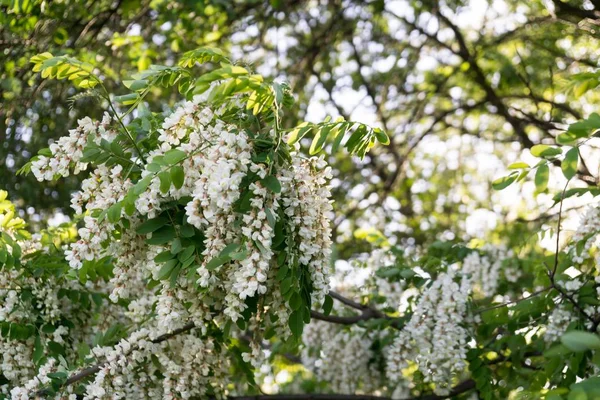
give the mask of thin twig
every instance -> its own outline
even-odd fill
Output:
[[[474,315],[478,315],[484,312],[504,307],[513,304],[517,304],[521,302],[532,298],[533,297],[543,293],[553,288],[552,284],[551,286],[546,287],[535,292],[526,297],[518,298],[520,299],[513,300],[500,304],[495,305],[474,311]]]

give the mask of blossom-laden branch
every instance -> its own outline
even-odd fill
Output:
[[[86,378],[94,375],[100,371],[104,367],[105,363],[100,363],[84,369],[77,373],[70,376],[65,382],[63,386],[68,386]],[[180,334],[188,332],[194,328],[195,328],[195,324],[192,322],[185,324],[184,326],[169,333],[161,335],[150,341],[156,344],[166,341],[171,338]],[[43,396],[48,394],[48,389],[44,389],[37,392],[38,396]]]
[[[320,320],[328,322],[346,325],[350,325],[358,322],[376,318],[380,318],[394,320],[394,318],[390,317],[378,310],[356,302],[335,292],[330,292],[331,297],[350,307],[363,311],[360,315],[345,317],[333,315],[325,315],[317,311],[311,311],[311,317]],[[101,370],[105,364],[100,363],[84,369],[77,373],[71,376],[66,380],[64,385],[68,386],[95,374]],[[194,322],[189,322],[184,326],[169,333],[159,336],[151,341],[154,344],[160,343],[180,334],[185,333],[195,328]],[[43,390],[37,393],[42,395],[47,393],[47,390]],[[392,323],[397,329],[399,325]]]
[[[354,301],[335,292],[330,292],[331,297],[348,306],[362,311],[361,314],[350,317],[344,317],[332,315],[327,316],[317,311],[312,311],[311,316],[316,319],[334,323],[347,325],[375,318],[380,318],[392,320],[397,320],[374,308]],[[234,400],[312,400],[390,400],[386,397],[365,395],[341,394],[279,394],[275,395],[235,396],[230,396],[229,399]],[[439,400],[451,398],[459,394],[469,391],[475,387],[475,382],[470,378],[455,385],[447,395],[430,394],[423,396],[406,398],[403,400]],[[65,382],[64,386],[70,385],[94,375],[100,371],[105,365],[105,363],[100,363],[84,369],[68,378]],[[169,333],[161,335],[150,341],[153,343],[160,343],[168,340],[180,334],[188,332],[196,327],[192,321],[183,326]],[[48,394],[47,389],[37,392],[40,397]],[[392,323],[394,328],[399,329],[399,325]]]

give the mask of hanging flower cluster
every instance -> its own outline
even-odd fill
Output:
[[[152,332],[145,328],[134,332],[126,339],[121,340],[117,345],[109,347],[98,347],[93,349],[94,356],[99,360],[105,361],[92,383],[87,385],[84,399],[125,398],[142,398],[187,399],[203,395],[223,391],[225,381],[224,377],[228,372],[229,364],[223,347],[215,346],[214,339],[202,337],[192,334],[182,334],[170,339],[168,343],[151,340]],[[157,374],[162,375],[161,379],[156,378]]]
[[[490,297],[496,294],[499,282],[503,278],[513,282],[517,280],[519,275],[517,269],[511,266],[505,265],[507,260],[514,256],[511,250],[507,251],[504,247],[497,247],[490,244],[486,244],[481,249],[482,252],[474,251],[470,252],[464,259],[462,265],[461,272],[470,276],[470,278],[477,292],[484,297]]]
[[[381,355],[373,351],[373,343],[378,340],[380,335],[376,332],[369,333],[358,327],[353,327],[344,329],[326,322],[316,321],[306,327],[303,337],[303,341],[306,345],[302,354],[303,363],[308,368],[322,381],[327,382],[332,391],[336,393],[354,393],[360,391],[366,393],[373,393],[383,386],[384,376],[381,369],[381,365],[376,358]]]
[[[116,136],[116,130],[110,130],[111,118],[107,112],[101,122],[94,122],[88,117],[78,120],[78,127],[69,131],[69,136],[62,136],[57,142],[50,145],[49,149],[38,156],[37,160],[33,161],[31,165],[31,171],[39,181],[48,180],[52,180],[58,176],[65,177],[69,176],[71,169],[76,174],[86,169],[88,165],[81,161],[84,149],[90,140],[98,144],[103,140],[112,141]]]
[[[106,296],[108,286],[104,280],[82,282],[66,277],[63,256],[57,249],[60,244],[70,241],[75,230],[70,227],[62,227],[32,235],[27,230],[23,220],[15,216],[15,207],[6,199],[7,193],[0,190],[0,369],[3,380],[0,384],[0,398],[24,399],[35,398],[36,391],[44,389],[51,382],[53,374],[65,374],[66,363],[74,363],[87,347],[91,337],[117,323],[125,323],[129,320],[119,312],[121,307],[110,304]],[[77,326],[72,325],[77,320]]]
[[[469,335],[465,325],[469,321],[468,300],[471,290],[471,281],[465,275],[456,283],[457,274],[449,267],[447,272],[441,273],[423,293],[419,298],[414,311],[409,321],[394,341],[391,347],[387,367],[388,378],[393,382],[401,380],[403,369],[408,368],[413,362],[423,375],[426,382],[434,383],[436,395],[447,395],[450,391],[454,378],[462,373],[466,367],[466,355],[468,347]]]

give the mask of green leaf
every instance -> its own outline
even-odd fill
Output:
[[[108,219],[111,223],[115,223],[120,219],[121,215],[122,207],[122,202],[118,202],[109,207],[107,215]]]
[[[186,153],[180,150],[176,149],[171,149],[164,154],[164,162],[171,165],[175,164],[181,161],[187,157]]]
[[[564,140],[568,143],[580,138],[586,138],[591,136],[596,130],[600,129],[600,115],[596,113],[591,113],[588,118],[577,122],[570,125],[567,132],[558,136],[562,137],[560,143]]]
[[[38,334],[35,339],[34,349],[33,354],[33,360],[34,364],[38,364],[44,355],[44,348],[40,338]]]
[[[168,261],[161,267],[157,278],[160,280],[163,280],[168,278],[175,267],[179,262],[177,259],[172,259]]]
[[[562,151],[560,148],[554,147],[548,145],[544,145],[540,144],[541,145],[534,145],[530,150],[530,151],[533,156],[540,157],[552,157],[557,155],[561,155]]]
[[[206,265],[207,270],[211,271],[232,260],[230,259],[232,258],[225,256],[226,257],[221,256],[219,256],[211,259]]]
[[[54,373],[49,373],[47,376],[53,379],[56,379],[62,382],[63,380],[64,382],[67,378],[68,377],[66,372],[52,372]]]
[[[165,250],[157,255],[154,259],[155,262],[157,263],[161,263],[165,262],[174,258],[174,256],[171,252],[170,250]]]
[[[517,179],[518,175],[517,173],[512,173],[511,175],[503,177],[497,179],[492,182],[492,187],[496,190],[502,190],[509,186]]]
[[[281,185],[278,179],[274,176],[270,175],[270,176],[265,177],[261,182],[265,187],[269,189],[274,193],[280,193],[281,191]]]
[[[363,124],[359,124],[348,140],[345,146],[349,152],[353,154],[357,149],[359,145],[364,138],[367,134],[367,127]]]
[[[139,98],[138,94],[134,93],[118,96],[115,96],[114,99],[117,103],[120,103],[124,105],[131,105],[135,103]]]
[[[169,172],[167,171],[163,171],[158,174],[158,177],[160,181],[160,191],[163,193],[167,193],[169,190],[171,186],[171,176]]]
[[[147,87],[148,85],[148,81],[146,80],[124,80],[123,83],[125,87],[133,91],[138,91]]]
[[[247,257],[248,253],[248,249],[244,248],[239,251],[237,251],[229,255],[229,257],[233,260],[239,261],[243,260]]]
[[[302,309],[299,309],[292,312],[289,317],[288,324],[292,333],[294,337],[299,338],[301,337],[303,330],[304,322],[303,320]]]
[[[280,291],[282,295],[287,293],[291,287],[293,281],[291,276],[286,278],[281,282],[280,289]]]
[[[338,153],[337,152],[345,135],[348,124],[343,123],[336,126],[331,130],[331,134],[334,138],[331,149],[332,154]]]
[[[292,310],[298,310],[302,305],[303,304],[302,299],[299,293],[298,292],[294,292],[291,297],[289,303],[290,306]]]
[[[565,346],[561,344],[558,344],[554,346],[543,352],[543,356],[547,358],[560,357],[564,357],[572,353],[572,351]]]
[[[526,163],[524,162],[517,162],[510,164],[508,167],[509,170],[519,169],[523,169],[531,167]]]
[[[549,167],[547,164],[543,164],[538,167],[535,175],[534,182],[536,187],[536,191],[539,193],[544,191],[547,187],[549,179]]]
[[[189,51],[183,54],[181,58],[178,63],[179,66],[187,68],[193,67],[197,63],[203,64],[210,61],[217,62],[223,60],[228,63],[229,61],[223,52],[223,51],[217,48],[206,47],[202,47],[194,50]]]
[[[595,350],[600,349],[600,336],[584,331],[569,331],[564,334],[560,339],[562,344],[569,349],[576,352],[580,352],[590,350]]]
[[[240,249],[241,245],[237,243],[231,243],[227,245],[226,246],[221,252],[220,251],[219,257],[227,257],[232,253]]]
[[[136,230],[137,234],[143,235],[154,232],[165,225],[169,222],[167,218],[163,217],[158,217],[153,219],[148,220],[141,224]]]
[[[151,163],[146,166],[146,170],[151,171],[149,172],[157,173],[160,171],[161,171],[162,166],[157,163],[153,163],[155,162]]]
[[[178,165],[171,167],[171,179],[176,189],[180,189],[183,185],[185,176],[183,167],[179,165]]]
[[[188,258],[192,257],[196,249],[194,245],[193,245],[186,247],[178,256],[179,260],[183,262],[187,260]]]
[[[378,142],[384,145],[388,145],[390,142],[390,140],[386,132],[379,128],[375,128],[374,127],[373,132]]]
[[[326,140],[329,132],[330,128],[326,126],[322,127],[319,127],[310,147],[309,152],[310,155],[314,155],[321,151]]]
[[[170,250],[172,254],[176,254],[180,253],[183,249],[183,247],[180,239],[178,238],[176,238],[172,241],[171,246],[171,250]]]
[[[187,238],[192,237],[195,235],[194,227],[193,226],[188,224],[185,224],[180,227],[180,234],[183,238]]]
[[[288,138],[288,144],[292,145],[299,141],[300,140],[310,131],[314,128],[314,125],[307,122],[303,122],[303,123],[299,125],[295,128],[291,132]]]
[[[574,147],[569,150],[566,154],[564,159],[561,164],[561,168],[564,176],[568,179],[572,178],[577,174],[579,155],[579,151],[578,147]]]
[[[144,192],[150,184],[152,180],[153,176],[152,175],[148,175],[138,182],[136,183],[132,189],[134,195],[138,196]]]
[[[166,225],[152,233],[152,237],[146,240],[146,244],[157,245],[162,245],[167,243],[171,241],[176,238],[176,232],[173,226],[169,225]]]

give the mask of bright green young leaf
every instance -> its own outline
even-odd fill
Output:
[[[524,162],[517,162],[510,164],[508,167],[509,170],[519,169],[523,169],[531,167],[526,163]]]
[[[496,190],[502,190],[509,186],[517,179],[518,175],[517,173],[516,173],[511,174],[511,175],[499,178],[492,182],[492,187]]]
[[[549,180],[549,167],[547,164],[543,164],[538,167],[536,172],[534,182],[536,187],[536,191],[539,193],[543,192],[547,188]]]
[[[561,164],[561,168],[564,175],[567,179],[571,179],[577,174],[579,155],[579,151],[578,147],[574,147],[568,151],[565,156]]]
[[[560,148],[554,147],[548,145],[544,145],[540,144],[541,145],[536,145],[531,148],[530,151],[533,156],[540,157],[552,157],[558,155],[559,155],[563,152]]]

